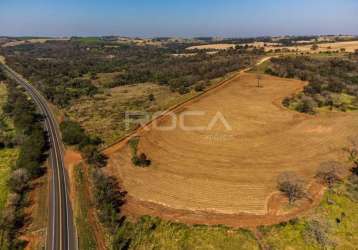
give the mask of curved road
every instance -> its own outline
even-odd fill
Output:
[[[63,154],[63,147],[57,123],[52,112],[47,103],[46,99],[28,82],[6,65],[0,63],[1,68],[6,72],[8,76],[14,80],[20,85],[24,87],[31,97],[44,117],[44,125],[49,137],[50,142],[49,161],[52,170],[50,190],[49,191],[49,215],[47,235],[47,244],[46,249],[57,250],[77,250],[77,241],[74,223],[68,192],[68,179],[64,165]]]

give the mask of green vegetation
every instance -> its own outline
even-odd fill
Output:
[[[106,165],[107,160],[105,156],[99,152],[99,145],[103,142],[97,137],[92,137],[86,134],[83,128],[77,123],[69,120],[65,120],[60,124],[60,128],[64,143],[72,146],[77,145],[79,150],[81,151],[83,156],[87,161],[90,164],[94,165],[98,167],[102,167]]]
[[[11,172],[11,168],[15,163],[18,156],[18,150],[15,148],[10,148],[6,141],[8,141],[12,138],[13,134],[13,127],[10,120],[6,118],[2,111],[2,106],[6,103],[7,97],[7,93],[5,84],[0,84],[0,222],[2,219],[2,212],[4,209],[6,203],[9,190],[7,184]]]
[[[114,177],[110,177],[106,175],[99,169],[95,169],[92,172],[92,180],[94,188],[94,192],[93,196],[95,201],[95,205],[97,209],[97,213],[100,221],[111,234],[113,235],[121,224],[123,219],[120,210],[122,205],[124,204],[126,192],[122,191],[119,186],[117,181]]]
[[[358,58],[355,54],[345,58],[324,58],[299,56],[295,56],[276,58],[271,59],[272,64],[265,72],[282,77],[293,78],[298,78],[310,82],[305,87],[303,92],[291,97],[286,98],[282,103],[286,106],[301,112],[313,114],[320,109],[329,108],[330,110],[335,109],[343,111],[358,110]]]
[[[207,84],[211,80],[222,76],[230,72],[247,67],[263,51],[255,50],[238,50],[224,51],[214,54],[208,54],[204,52],[199,52],[189,57],[174,57],[174,53],[186,53],[185,46],[174,43],[168,43],[164,46],[119,44],[107,39],[87,37],[85,38],[73,38],[69,41],[53,41],[41,44],[29,44],[2,48],[2,52],[6,56],[8,64],[35,84],[44,94],[48,99],[61,107],[67,107],[75,100],[83,96],[92,96],[98,93],[98,89],[95,85],[97,75],[105,73],[115,73],[113,81],[105,83],[104,88],[111,88],[117,86],[149,82],[167,86],[173,91],[183,94],[187,93],[199,86]]]
[[[86,140],[88,138],[87,137],[83,128],[78,124],[72,121],[63,121],[60,125],[60,129],[62,134],[62,138],[65,144],[70,145],[74,145],[79,144]]]
[[[94,236],[94,232],[90,218],[89,208],[93,207],[92,205],[86,194],[87,194],[86,190],[88,186],[88,181],[85,177],[81,166],[76,166],[73,171],[74,171],[75,182],[76,190],[75,216],[77,217],[75,219],[76,223],[80,249],[87,249],[89,250],[96,249],[96,241]]]
[[[358,229],[358,200],[352,199],[352,195],[357,196],[357,177],[353,176],[343,184],[338,184],[331,190],[326,193],[320,205],[311,216],[299,219],[293,220],[287,223],[283,223],[279,225],[268,227],[261,227],[260,229],[263,235],[263,243],[271,249],[286,249],[290,248],[295,249],[354,249],[358,243],[358,238],[356,233]],[[356,188],[354,191],[350,188],[353,184]]]
[[[39,44],[25,44],[12,47],[0,48],[0,52],[6,56],[8,64],[35,85],[44,95],[50,101],[58,106],[72,120],[77,122],[91,135],[100,137],[107,145],[122,137],[135,128],[136,125],[126,126],[125,121],[125,111],[144,111],[152,114],[158,111],[162,111],[195,95],[233,72],[251,65],[262,54],[262,50],[246,50],[239,49],[209,54],[205,51],[199,51],[190,56],[179,57],[172,54],[185,54],[191,52],[185,49],[193,44],[187,42],[175,42],[171,40],[155,41],[161,45],[149,43],[119,42],[116,37],[74,37],[69,41],[50,41]]]
[[[5,206],[7,200],[7,196],[9,191],[7,184],[8,181],[10,176],[11,170],[11,168],[14,164],[18,156],[18,150],[14,148],[9,148],[5,149],[0,149],[0,222],[1,220],[1,214]]]
[[[129,143],[131,149],[132,157],[131,159],[133,164],[136,166],[141,167],[147,167],[151,164],[151,160],[149,159],[148,158],[145,153],[140,153],[138,156],[138,151],[139,137],[133,137],[135,138],[131,138],[128,143]]]
[[[2,218],[0,221],[0,243],[1,249],[22,249],[26,245],[25,241],[18,239],[27,218],[24,209],[28,205],[27,194],[31,187],[31,181],[40,176],[43,172],[42,164],[46,158],[45,152],[47,148],[45,133],[43,129],[41,121],[42,117],[37,113],[34,103],[30,101],[22,89],[18,88],[15,84],[8,80],[7,83],[7,90],[8,96],[6,101],[2,106],[3,113],[1,116],[11,120],[15,134],[6,133],[9,131],[8,122],[2,122],[2,127],[6,129],[1,138],[4,149],[0,149],[1,153],[16,150],[12,148],[17,146],[19,151],[17,159],[11,167],[9,172],[5,172],[7,180],[7,185],[6,189],[2,184],[2,189],[6,191],[0,195],[7,193],[7,198],[6,207],[1,210]],[[11,157],[16,157],[16,153]],[[1,157],[2,162],[5,158]]]
[[[138,222],[134,223],[128,221],[124,222],[122,226],[117,232],[113,246],[113,249],[224,249],[246,249],[250,250],[259,249],[258,244],[253,235],[248,231],[240,229],[232,229],[222,226],[209,227],[207,226],[189,226],[177,223],[166,222],[159,219],[147,216],[145,216],[140,218]]]

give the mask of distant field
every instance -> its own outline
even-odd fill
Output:
[[[296,46],[281,46],[277,43],[268,43],[258,42],[246,44],[241,44],[242,47],[246,45],[251,46],[258,48],[265,48],[265,51],[275,50],[279,49],[296,50],[300,52],[316,52],[314,53],[329,51],[333,52],[341,49],[345,49],[347,53],[348,52],[353,52],[358,49],[358,41],[346,41],[342,42],[336,42],[322,43],[318,43],[319,48],[315,51],[311,50],[313,44],[307,45],[304,44]],[[223,50],[231,48],[235,48],[236,44],[210,44],[206,45],[201,45],[189,47],[188,46],[187,50],[202,49],[202,50],[206,49]]]
[[[200,99],[186,105],[176,111],[205,111],[205,116],[188,116],[185,121],[186,125],[206,126],[219,110],[233,129],[229,132],[220,122],[208,131],[184,131],[178,127],[174,130],[164,131],[153,129],[147,132],[139,132],[140,137],[139,152],[145,152],[152,161],[152,165],[144,170],[132,166],[130,148],[126,146],[111,154],[109,170],[113,174],[117,175],[130,195],[139,200],[152,202],[177,209],[188,209],[194,211],[205,211],[229,214],[246,213],[262,215],[267,214],[267,201],[271,194],[276,191],[276,177],[283,171],[294,171],[310,180],[314,175],[319,164],[323,161],[343,158],[342,148],[347,144],[347,138],[355,134],[358,126],[358,112],[347,113],[331,112],[310,116],[284,109],[280,104],[283,98],[303,88],[303,82],[299,81],[266,76],[260,81],[264,88],[256,88],[257,80],[255,74],[243,74],[211,94],[206,94]],[[168,119],[162,119],[160,125],[171,125]]]
[[[31,39],[16,41],[9,42],[2,45],[2,47],[11,47],[26,44],[47,43],[45,42],[50,41],[66,41],[70,39],[68,38],[51,38],[43,39],[45,38],[41,38],[37,39]]]
[[[188,50],[201,49],[210,49],[223,50],[231,48],[235,48],[236,45],[234,44],[211,44],[207,45],[203,45],[193,46],[187,48]]]
[[[315,53],[329,51],[333,52],[341,49],[345,49],[347,53],[348,52],[353,52],[358,49],[358,41],[346,41],[344,42],[339,42],[325,43],[317,44],[319,48],[318,49],[314,51],[311,49],[313,45],[301,45],[299,46],[285,47],[269,46],[265,47],[265,51],[280,49],[297,50],[300,52],[311,52]]]

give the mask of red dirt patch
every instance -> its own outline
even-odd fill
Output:
[[[297,202],[293,208],[285,211],[281,208],[288,206],[288,199],[279,193],[274,193],[270,198],[268,202],[268,213],[264,215],[256,215],[243,213],[237,214],[225,214],[202,211],[196,211],[175,209],[150,202],[137,200],[134,198],[129,196],[126,203],[123,207],[122,211],[128,217],[136,219],[144,215],[156,216],[166,220],[193,225],[197,224],[212,225],[225,225],[236,228],[246,228],[254,230],[257,226],[266,225],[274,225],[303,215],[318,205],[324,193],[325,187],[315,182],[310,185],[308,192],[308,197]]]

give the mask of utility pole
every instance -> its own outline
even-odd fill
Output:
[[[258,75],[256,76],[257,80],[257,88],[260,88],[261,87],[260,82],[260,81],[262,78],[262,76],[260,75]]]

